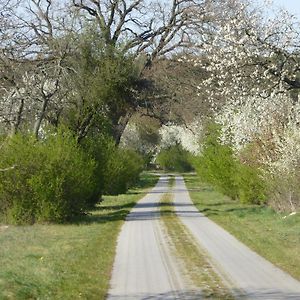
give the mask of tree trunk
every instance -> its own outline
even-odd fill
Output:
[[[36,121],[35,122],[34,126],[33,133],[36,138],[38,138],[38,134],[40,129],[41,124],[44,118],[47,107],[49,101],[49,97],[44,96],[44,99],[41,111]]]
[[[119,145],[121,140],[122,135],[129,121],[132,116],[132,112],[127,112],[127,114],[125,116],[119,117],[117,122],[115,123],[117,124],[113,124],[113,130],[112,128],[113,133],[113,137],[117,145]]]
[[[16,134],[19,129],[20,124],[24,106],[24,99],[21,99],[18,109],[16,118],[15,119],[11,126],[11,130],[10,135],[12,136]]]

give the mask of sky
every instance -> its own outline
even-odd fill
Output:
[[[278,7],[282,7],[289,11],[300,19],[300,0],[273,0],[273,4]]]

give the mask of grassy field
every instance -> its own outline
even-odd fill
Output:
[[[299,214],[285,218],[268,207],[263,207],[252,205],[244,205],[232,200],[225,196],[217,192],[208,185],[201,182],[197,176],[193,175],[186,175],[185,180],[192,199],[198,209],[211,219],[220,225],[235,236],[241,241],[276,265],[288,272],[300,281],[300,216]]]
[[[158,177],[144,174],[137,188],[124,195],[104,197],[104,201],[91,213],[74,224],[56,225],[10,226],[0,226],[0,299],[98,299],[104,299],[107,291],[114,257],[117,236],[124,219],[129,211],[148,188],[156,183]]]
[[[161,200],[160,205],[161,220],[165,228],[171,244],[176,256],[180,259],[182,272],[184,272],[187,277],[192,282],[193,286],[201,290],[201,299],[233,299],[233,297],[228,290],[223,284],[221,278],[217,275],[208,261],[206,252],[197,245],[194,239],[176,215],[174,209],[172,202],[172,194],[165,194]],[[197,291],[194,296],[197,297]]]

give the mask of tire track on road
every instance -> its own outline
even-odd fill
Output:
[[[183,224],[187,227],[201,247],[203,247],[211,257],[211,262],[215,267],[224,277],[228,279],[233,288],[232,292],[239,298],[272,300],[279,299],[285,300],[286,299],[300,299],[300,282],[295,279],[260,256],[246,246],[229,233],[199,212],[192,202],[185,185],[183,177],[178,176],[173,191],[175,195],[174,200],[174,204],[176,212]]]
[[[169,191],[168,180],[168,176],[162,176],[153,190],[140,200],[128,216],[119,235],[115,260],[112,273],[111,284],[107,299],[111,300],[148,299],[146,300],[162,299],[166,300],[177,299],[192,299],[185,296],[190,294],[185,288],[184,276],[181,276],[180,271],[170,252],[159,220],[160,214],[158,205],[162,196]]]

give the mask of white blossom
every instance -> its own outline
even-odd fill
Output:
[[[270,98],[263,98],[256,96],[251,97],[239,98],[227,104],[216,117],[216,121],[222,126],[220,139],[223,143],[230,144],[238,156],[248,144],[257,141],[261,141],[261,145],[262,151],[259,163],[266,167],[264,168],[275,173],[279,171],[286,173],[291,173],[300,162],[300,132],[299,128],[300,114],[300,105],[293,103],[290,97],[282,94],[277,94]]]
[[[201,123],[198,119],[185,126],[170,124],[162,126],[159,131],[161,137],[160,148],[167,148],[174,145],[179,144],[186,150],[194,154],[198,154],[200,152],[200,148],[199,141],[203,132],[203,128]]]

